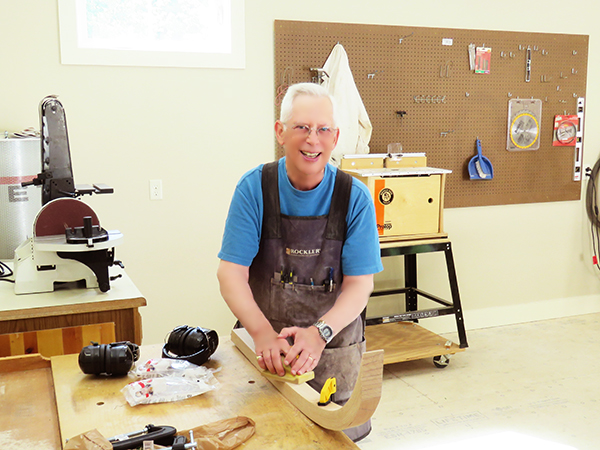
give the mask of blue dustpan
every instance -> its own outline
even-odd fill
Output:
[[[492,164],[488,158],[482,155],[481,142],[477,137],[476,143],[477,145],[477,150],[478,154],[471,159],[468,164],[468,169],[469,175],[471,180],[490,180],[494,177],[493,168]]]

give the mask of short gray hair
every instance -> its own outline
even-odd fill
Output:
[[[329,93],[325,87],[315,83],[304,82],[291,85],[286,92],[281,104],[280,117],[281,122],[285,123],[291,119],[294,101],[298,96],[303,95],[329,99],[332,105],[333,117],[334,122],[331,126],[337,126],[337,120],[336,103],[333,97]]]

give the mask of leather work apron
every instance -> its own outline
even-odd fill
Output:
[[[264,165],[262,175],[262,185],[264,208],[261,242],[258,253],[249,269],[249,283],[256,302],[277,333],[289,326],[309,327],[332,308],[341,290],[342,277],[341,256],[346,229],[346,218],[352,182],[352,177],[338,169],[329,214],[325,216],[305,217],[294,217],[282,215],[280,211],[278,181],[278,161]],[[328,377],[336,377],[337,390],[332,400],[341,406],[349,399],[357,379],[362,356],[365,349],[363,318],[359,316],[345,328],[325,347],[315,371],[315,378],[307,383],[319,393]],[[358,440],[370,433],[371,427],[370,421],[365,424],[345,431],[351,439]]]

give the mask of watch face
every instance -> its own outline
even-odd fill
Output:
[[[330,341],[333,335],[333,331],[331,327],[324,322],[322,321],[318,321],[313,325],[317,328],[322,339],[327,343]]]

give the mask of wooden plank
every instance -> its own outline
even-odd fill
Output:
[[[84,345],[84,341],[82,337],[82,328],[76,327],[68,327],[62,329],[63,343],[63,354],[79,353]]]
[[[0,358],[0,373],[6,373],[45,368],[50,368],[50,359],[44,357],[38,353],[28,355],[24,355],[12,356]]]
[[[116,340],[128,340],[139,345],[142,345],[143,334],[142,319],[140,314],[138,308],[135,308],[127,311],[130,312],[130,316],[129,320],[131,323],[130,331],[131,337],[120,337]]]
[[[451,243],[446,234],[445,236],[436,235],[434,236],[424,236],[420,238],[408,238],[404,239],[403,237],[380,237],[380,248],[384,249],[387,248],[405,247],[413,245],[427,245],[443,243]]]
[[[1,394],[0,423],[0,438],[2,450],[20,450],[24,449],[51,450],[61,449],[60,438],[50,365],[50,361],[38,354],[14,357],[0,358],[0,390]]]
[[[463,351],[458,345],[412,322],[398,322],[392,323],[375,325],[366,327],[365,336],[368,350],[380,349],[384,350],[384,364],[388,364],[457,353]]]
[[[115,322],[115,339],[118,341],[130,341],[140,345],[142,337],[142,332],[141,317],[137,309],[120,309],[122,310],[96,312],[81,314],[58,316],[54,316],[7,321],[0,321],[0,333],[5,333],[26,332],[52,328],[61,328],[73,326],[111,322]]]
[[[9,336],[10,340],[10,355],[15,355],[26,354],[25,349],[25,341],[23,333],[17,333]]]
[[[12,354],[11,351],[11,345],[10,336],[6,335],[0,335],[0,357],[10,356]]]
[[[100,324],[100,334],[98,342],[107,343],[112,343],[116,341],[115,332],[115,326],[113,322]],[[82,338],[84,345],[88,345],[84,335]]]
[[[244,450],[262,450],[276,447],[282,450],[293,450],[304,448],[314,450],[347,449],[359,449],[342,432],[327,430],[317,426],[280,395],[235,348],[227,337],[222,337],[217,350],[205,365],[209,368],[219,370],[214,374],[220,383],[220,389],[181,401],[130,407],[120,390],[131,381],[130,377],[110,378],[83,374],[78,366],[77,355],[56,356],[52,358],[52,365],[60,427],[63,438],[68,438],[94,428],[107,437],[144,428],[149,423],[174,426],[178,430],[190,429],[208,423],[237,416],[247,416],[256,422],[256,434],[243,445]],[[160,357],[162,345],[140,346],[140,362]]]
[[[35,331],[32,331],[23,333],[24,339],[24,354],[32,354],[39,353],[38,349],[37,334]]]
[[[342,430],[361,425],[371,418],[379,402],[381,394],[383,359],[383,351],[377,350],[372,352],[366,352],[363,356],[358,378],[352,394],[347,403],[343,406],[331,403],[325,406],[317,406],[321,394],[306,384],[296,385],[268,378],[275,388],[306,416],[319,425],[329,430]],[[237,347],[252,364],[256,364],[256,356],[252,339],[245,329],[232,329],[231,339]]]
[[[37,332],[37,338],[39,353],[47,357],[63,354],[63,348],[62,329],[51,329],[49,330],[41,330]]]
[[[81,337],[83,345],[88,345],[92,342],[105,343],[109,343],[114,342],[114,340],[109,342],[102,341],[101,332],[101,326],[85,325],[81,327]]]
[[[6,349],[2,349],[0,344],[0,351],[4,352],[7,350],[11,352],[10,355],[14,355],[34,353],[40,353],[47,357],[72,353],[79,353],[84,345],[89,345],[90,341],[106,344],[115,342],[115,336],[114,323],[93,324],[63,328],[58,328],[34,331],[25,333],[16,333],[0,335],[0,343],[8,339],[11,345]]]

